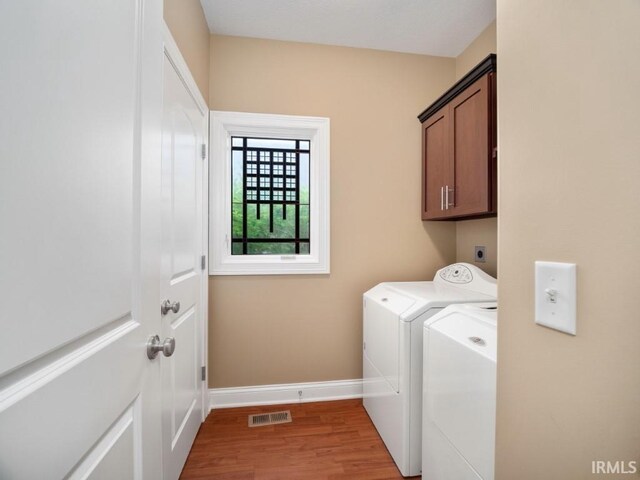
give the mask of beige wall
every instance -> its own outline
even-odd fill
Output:
[[[463,52],[456,57],[455,76],[456,80],[460,79],[474,67],[491,53],[496,53],[497,42],[496,41],[496,22],[494,21],[477,37],[467,47]]]
[[[209,93],[210,35],[202,7],[199,0],[164,0],[164,18],[205,100],[208,101]]]
[[[331,118],[331,274],[327,276],[278,276],[210,277],[210,319],[209,360],[212,386],[220,387],[361,378],[362,293],[380,281],[425,279],[433,275],[436,269],[455,260],[455,224],[420,221],[420,123],[415,116],[453,83],[455,60],[451,59],[367,50],[221,36],[212,36],[211,109],[224,110],[320,116]]]
[[[460,221],[456,222],[456,261],[467,262],[476,265],[494,277],[497,276],[497,219],[493,218]],[[460,79],[481,61],[490,53],[496,53],[496,23],[492,22],[455,60],[456,72],[456,80]],[[486,246],[486,263],[475,263],[475,246]],[[500,62],[498,58],[498,66]]]
[[[635,0],[563,2],[551,0],[498,0],[499,95],[498,99],[500,216],[499,221],[499,339],[496,479],[506,480],[636,478],[640,475],[591,475],[591,460],[640,461],[640,320],[637,297],[640,290],[640,196],[638,184],[640,177],[640,34],[640,3]],[[578,267],[578,302],[577,337],[534,325],[534,260],[576,262]]]
[[[492,276],[497,277],[497,218],[493,218],[481,219],[458,221],[456,225],[456,261],[461,262],[466,262],[475,265]],[[475,262],[475,246],[485,246],[485,262]]]

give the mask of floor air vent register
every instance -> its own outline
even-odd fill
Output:
[[[283,411],[261,414],[253,414],[248,416],[248,426],[253,427],[270,425],[286,423],[290,423],[292,421],[290,411],[286,410],[287,411]]]

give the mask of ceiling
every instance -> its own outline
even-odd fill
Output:
[[[201,0],[210,31],[215,34],[260,38],[343,46],[452,57],[459,55],[495,18],[496,12],[495,0]]]

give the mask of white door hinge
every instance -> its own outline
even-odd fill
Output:
[[[202,366],[201,369],[201,380],[204,381],[206,380],[206,366]]]
[[[205,270],[206,264],[206,257],[207,256],[203,255],[201,257],[201,269],[204,270]]]
[[[206,158],[206,154],[207,150],[206,144],[203,143],[201,146],[201,158],[204,160]]]

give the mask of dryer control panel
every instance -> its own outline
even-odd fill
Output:
[[[473,274],[469,268],[461,264],[454,264],[440,270],[438,273],[441,278],[449,282],[459,284],[463,284],[470,283],[473,279]]]
[[[434,277],[434,283],[446,284],[486,294],[497,298],[497,290],[496,279],[492,277],[477,267],[467,263],[457,263],[445,267],[439,270]]]

